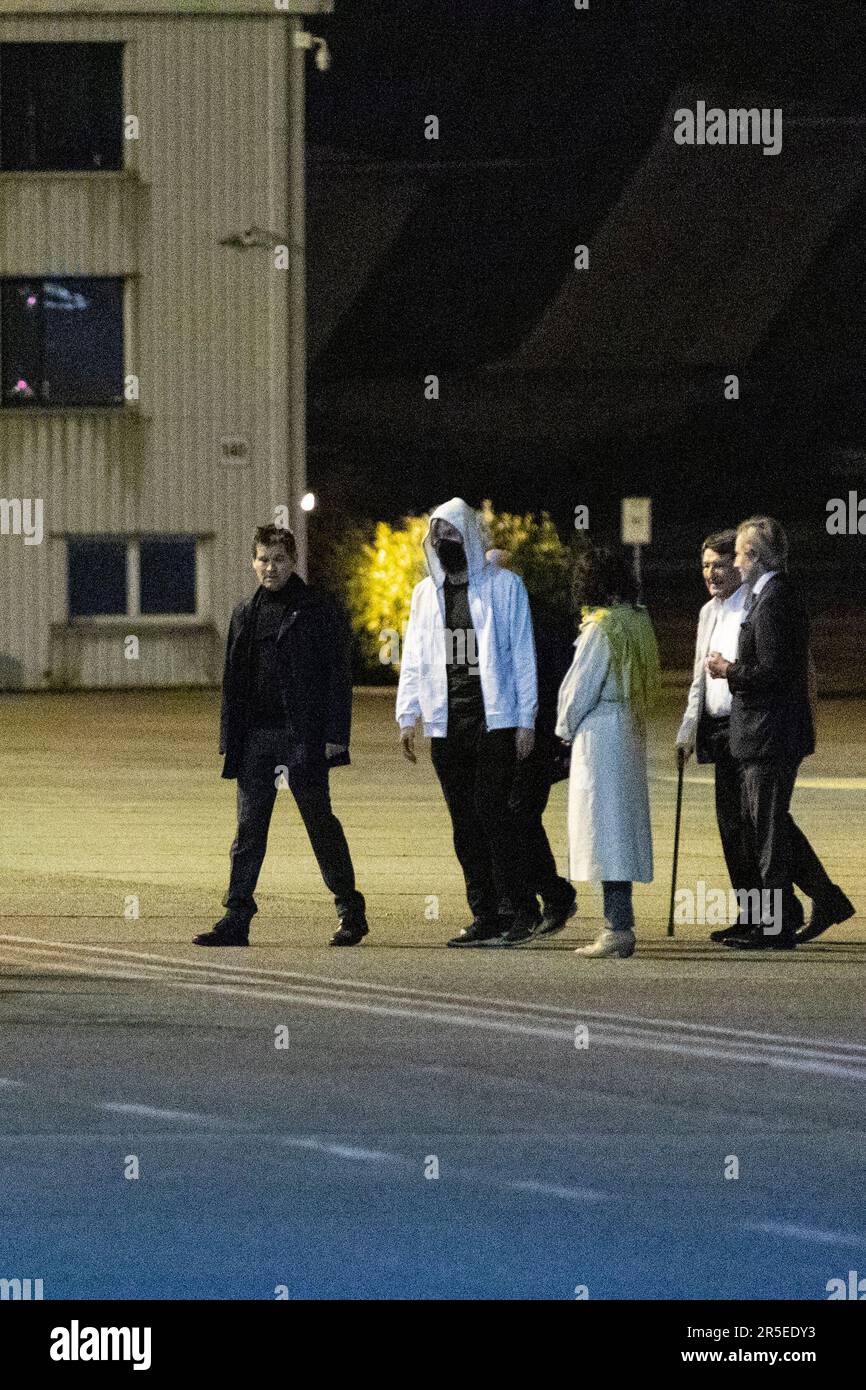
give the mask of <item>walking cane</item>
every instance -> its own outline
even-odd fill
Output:
[[[678,781],[675,820],[675,830],[672,877],[667,936],[671,938],[674,934],[674,911],[678,861],[683,785],[685,758],[684,748],[677,748]]]

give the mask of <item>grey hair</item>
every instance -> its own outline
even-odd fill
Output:
[[[770,570],[779,570],[783,571],[787,569],[789,548],[787,535],[779,522],[771,517],[758,515],[749,518],[737,525],[737,536],[746,531],[752,532],[751,544],[759,560]]]

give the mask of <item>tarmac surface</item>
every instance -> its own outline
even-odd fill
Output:
[[[444,944],[468,918],[445,809],[424,743],[417,767],[400,759],[389,694],[356,692],[352,767],[335,771],[330,784],[367,900],[371,934],[359,949],[328,950],[334,916],[288,790],[278,798],[249,950],[201,952],[190,939],[220,915],[234,821],[234,785],[220,780],[215,750],[217,695],[204,692],[0,696],[0,1184],[0,1278],[43,1278],[45,1298],[568,1298],[827,1298],[826,1282],[866,1268],[863,987],[866,887],[866,701],[822,701],[818,753],[804,764],[792,811],[862,915],[793,953],[737,954],[706,940],[713,922],[680,925],[666,937],[676,776],[671,749],[685,692],[669,690],[650,732],[656,882],[636,888],[639,948],[630,961],[581,961],[571,950],[601,927],[598,890],[579,885],[579,914],[560,936],[516,950],[447,951]],[[712,809],[711,770],[688,764],[678,887],[728,889]],[[555,787],[546,822],[565,870],[565,784]]]

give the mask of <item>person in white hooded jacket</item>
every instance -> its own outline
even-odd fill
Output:
[[[531,938],[539,923],[537,900],[526,884],[514,815],[508,803],[517,762],[532,751],[537,700],[536,656],[527,591],[519,576],[486,560],[490,542],[478,513],[457,497],[435,509],[423,544],[429,573],[414,589],[403,646],[396,712],[404,757],[415,763],[415,726],[419,717],[431,742],[431,759],[440,782],[452,822],[455,851],[463,871],[473,921],[447,944],[454,946],[509,945]],[[514,915],[506,933],[498,909],[507,901]]]

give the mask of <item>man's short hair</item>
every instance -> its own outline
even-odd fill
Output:
[[[736,529],[730,528],[713,533],[707,536],[701,544],[701,557],[708,548],[721,556],[733,556],[735,552]]]
[[[258,546],[265,546],[282,545],[286,551],[290,560],[294,561],[297,557],[297,548],[295,538],[292,532],[286,528],[280,527],[273,524],[256,527],[252,548],[252,557],[256,559]]]
[[[754,516],[740,523],[737,528],[737,536],[748,530],[754,533],[751,543],[758,558],[769,570],[779,570],[783,571],[787,569],[789,545],[786,533],[780,523],[772,517],[764,516]]]

